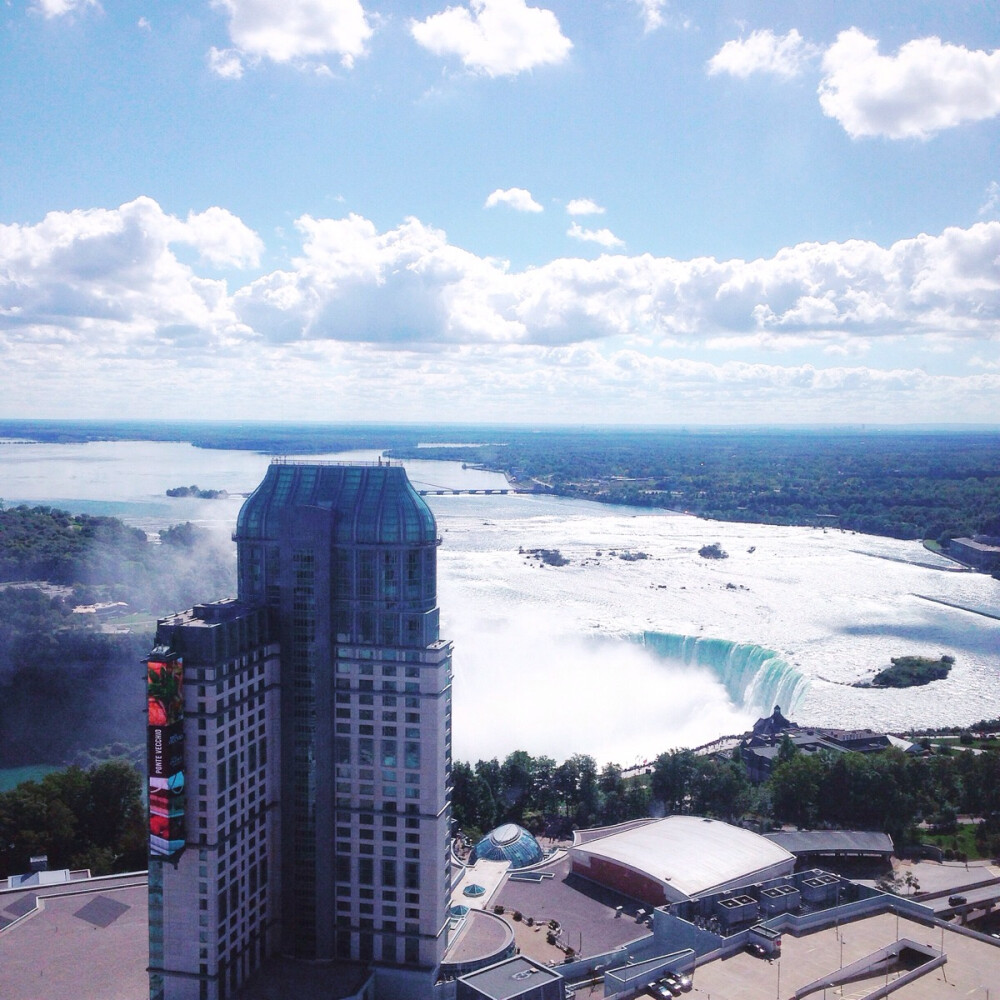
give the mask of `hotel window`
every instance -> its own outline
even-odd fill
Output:
[[[420,875],[419,864],[412,862],[405,863],[405,887],[408,889],[420,889]]]

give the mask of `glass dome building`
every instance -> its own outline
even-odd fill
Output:
[[[544,854],[541,847],[535,837],[522,827],[512,823],[500,825],[480,840],[472,853],[470,860],[472,864],[481,859],[496,861],[507,861],[513,869],[525,868],[543,860]]]

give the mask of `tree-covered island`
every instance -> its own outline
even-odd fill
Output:
[[[871,688],[905,688],[924,685],[946,678],[955,662],[954,657],[946,655],[936,658],[912,655],[890,658],[891,666],[880,671],[869,681],[856,682],[854,687]]]
[[[224,499],[229,497],[228,491],[221,489],[203,489],[195,485],[177,487],[169,488],[165,491],[168,497],[175,498],[220,499]]]

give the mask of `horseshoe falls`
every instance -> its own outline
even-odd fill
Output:
[[[640,641],[642,645],[666,660],[709,669],[721,681],[733,702],[738,706],[759,717],[770,713],[777,704],[787,716],[794,718],[796,710],[809,687],[809,679],[771,650],[752,644],[744,644],[728,640],[644,631]]]

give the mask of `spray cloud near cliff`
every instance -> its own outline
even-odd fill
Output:
[[[706,668],[665,662],[653,651],[620,638],[588,638],[564,630],[545,608],[520,607],[515,620],[491,610],[465,593],[452,595],[443,625],[455,642],[454,717],[454,754],[457,759],[502,758],[516,748],[562,760],[576,753],[588,753],[600,763],[613,762],[625,767],[646,761],[671,748],[700,745],[724,733],[740,733],[749,728],[755,717],[733,702],[723,684]]]
[[[113,518],[74,516],[48,507],[23,507],[2,511],[4,526],[3,575],[14,582],[0,591],[0,768],[36,764],[65,764],[81,759],[80,754],[113,744],[123,749],[136,747],[143,740],[143,658],[152,645],[156,618],[198,603],[235,593],[235,550],[228,526],[180,524],[153,535]]]

